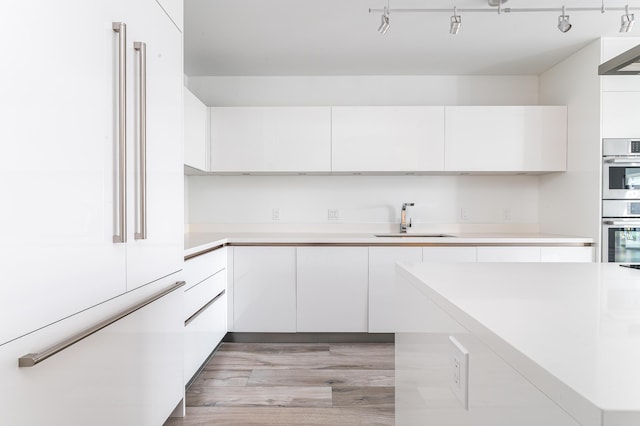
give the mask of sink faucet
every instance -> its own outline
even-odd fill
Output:
[[[402,205],[401,212],[400,233],[407,233],[408,227],[409,229],[412,225],[411,219],[410,217],[408,224],[407,221],[407,207],[411,207],[414,206],[414,203],[403,203]]]

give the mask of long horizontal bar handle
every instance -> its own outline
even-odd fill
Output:
[[[640,157],[632,158],[626,157],[628,158],[613,158],[607,159],[606,158],[605,163],[612,164],[640,164]]]
[[[185,281],[179,281],[160,292],[155,294],[133,306],[119,313],[112,316],[89,328],[84,330],[73,336],[57,344],[37,353],[30,353],[23,356],[18,359],[19,367],[31,367],[75,344],[129,315],[163,297],[168,294],[185,285]]]
[[[213,304],[226,293],[226,290],[222,290],[222,291],[196,312],[185,321],[184,325],[186,326],[188,325]]]
[[[628,227],[640,227],[640,220],[604,220],[603,223],[605,225],[621,226]]]

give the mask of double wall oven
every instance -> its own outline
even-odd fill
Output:
[[[602,240],[602,262],[640,263],[640,138],[636,139],[603,139],[603,176],[602,227],[603,231]]]

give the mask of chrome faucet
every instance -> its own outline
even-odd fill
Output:
[[[412,227],[412,223],[411,218],[409,218],[409,222],[407,224],[407,207],[411,207],[414,206],[414,203],[403,203],[402,205],[401,212],[400,233],[407,233],[408,228]]]

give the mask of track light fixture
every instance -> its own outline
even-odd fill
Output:
[[[461,19],[461,18],[457,13],[457,9],[455,6],[454,9],[453,16],[451,16],[450,29],[450,33],[455,35],[456,33],[457,35],[460,30],[462,24]]]
[[[390,27],[389,11],[389,7],[385,7],[382,15],[381,16],[381,23],[378,29],[378,32],[383,35],[386,34]]]
[[[624,32],[626,33],[631,31],[633,27],[634,23],[634,14],[629,14],[629,9],[628,5],[626,6],[625,7],[625,12],[626,13],[621,16],[621,23],[620,32]]]
[[[502,6],[508,0],[488,0],[488,6],[481,8],[463,8],[459,9],[454,6],[454,13],[450,20],[450,34],[457,34],[461,27],[461,16],[457,13],[495,13],[500,14],[519,13],[562,12],[558,17],[557,28],[564,33],[568,32],[572,27],[569,16],[566,12],[571,11],[578,13],[587,12],[594,12],[603,13],[611,11],[624,11],[621,20],[620,32],[630,32],[634,24],[634,14],[628,12],[631,10],[640,10],[638,7],[631,8],[629,5],[622,7],[604,7],[604,0],[601,0],[601,5],[586,7],[576,7],[566,8],[566,6],[549,8],[538,7],[522,8],[507,8]],[[389,28],[389,16],[391,12],[396,13],[451,13],[451,8],[445,8],[391,9],[388,4],[382,9],[369,9],[369,12],[382,13],[381,22],[378,30],[381,34],[385,34]]]
[[[572,27],[571,23],[570,22],[569,17],[565,12],[565,6],[562,6],[562,13],[558,18],[558,24],[557,26],[560,31],[564,33],[568,32]]]

